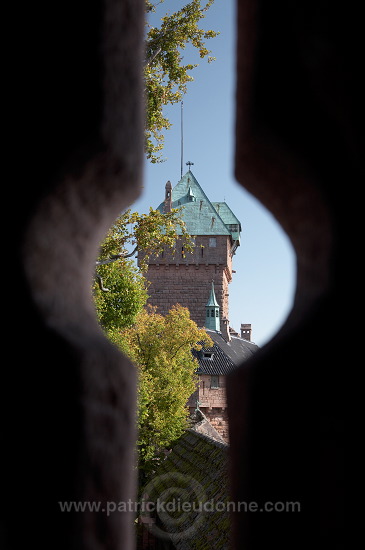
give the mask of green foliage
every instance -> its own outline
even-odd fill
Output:
[[[102,281],[103,285],[107,290],[101,290],[99,283],[100,279],[95,279],[93,290],[94,298],[98,319],[101,326],[108,331],[119,329],[132,325],[135,321],[136,316],[146,303],[148,298],[147,289],[147,282],[135,265],[133,261],[122,258],[117,261],[106,265],[100,265],[98,268],[98,274]]]
[[[148,259],[153,255],[158,255],[166,248],[173,251],[179,234],[184,242],[184,249],[191,252],[193,249],[193,240],[187,232],[185,224],[181,218],[179,209],[172,209],[171,212],[163,213],[150,207],[149,214],[140,214],[133,212],[129,209],[117,218],[107,235],[101,246],[99,261],[106,261],[114,256],[121,256],[126,257],[128,254],[128,246],[139,253],[139,267],[144,274],[148,266]]]
[[[96,268],[96,275],[93,287],[93,293],[98,319],[102,327],[108,331],[125,328],[132,325],[138,312],[143,308],[147,301],[148,282],[143,275],[146,271],[148,266],[148,260],[151,255],[159,255],[165,248],[173,250],[179,233],[184,242],[184,249],[190,252],[193,248],[193,242],[187,231],[178,209],[163,214],[157,210],[150,208],[149,214],[139,214],[128,209],[118,217],[110,229],[100,247],[100,252]],[[138,250],[139,256],[139,267],[127,257],[134,255]],[[130,253],[129,248],[134,249]]]
[[[165,317],[157,314],[155,308],[144,309],[148,296],[148,283],[144,276],[150,255],[157,255],[166,249],[174,250],[177,238],[184,238],[184,250],[189,251],[193,250],[193,241],[186,232],[185,225],[176,209],[164,214],[151,208],[149,214],[142,215],[128,210],[118,217],[101,244],[93,288],[95,305],[99,321],[109,339],[119,347],[137,366],[139,377],[138,393],[139,467],[146,472],[157,456],[178,437],[182,434],[187,425],[188,412],[186,402],[195,389],[195,372],[197,365],[191,352],[192,348],[199,348],[196,343],[206,340],[207,345],[212,345],[210,338],[190,318],[189,309],[176,305]],[[134,254],[138,250],[140,268],[127,257]],[[132,253],[127,252],[132,247]]]
[[[206,41],[216,36],[220,33],[212,30],[205,31],[200,28],[200,23],[215,0],[208,0],[202,7],[202,0],[192,0],[179,10],[171,14],[165,14],[161,19],[161,24],[159,28],[149,25],[146,21],[146,62],[144,71],[146,95],[146,153],[151,162],[162,162],[160,153],[164,146],[164,132],[172,125],[163,113],[163,107],[169,104],[174,104],[181,101],[183,96],[187,91],[187,83],[193,80],[191,72],[198,64],[183,64],[183,57],[182,52],[189,43],[198,53],[200,58],[207,58],[208,63],[214,60],[206,46]],[[150,1],[146,0],[146,14],[157,11],[155,7]]]
[[[177,304],[164,316],[157,314],[155,308],[144,309],[138,315],[134,326],[110,335],[111,339],[128,355],[137,367],[139,378],[138,393],[139,467],[147,472],[154,460],[179,437],[187,427],[188,410],[186,404],[189,397],[195,391],[197,363],[190,350],[202,348],[196,343],[204,341],[206,346],[214,345],[204,329],[199,329],[195,322],[191,320],[189,310]]]

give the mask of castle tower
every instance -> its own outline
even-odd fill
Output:
[[[167,251],[157,257],[150,258],[146,276],[151,284],[149,288],[149,303],[158,306],[157,312],[166,315],[173,304],[179,304],[188,308],[192,319],[201,327],[206,326],[206,315],[207,297],[212,286],[216,304],[214,308],[219,312],[218,319],[229,318],[229,295],[228,286],[232,278],[232,259],[240,242],[241,224],[225,202],[211,202],[190,170],[181,179],[173,189],[168,181],[165,188],[165,199],[157,208],[162,212],[181,207],[181,213],[188,232],[194,239],[194,250],[191,254],[184,251],[182,242],[178,241],[174,255]],[[214,318],[216,328],[216,318]]]

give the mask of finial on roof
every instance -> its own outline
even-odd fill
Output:
[[[209,306],[219,307],[219,305],[216,299],[213,280],[212,279],[211,286],[211,287],[209,299],[206,305],[206,306],[211,307]]]
[[[194,163],[190,161],[187,161],[186,164],[187,165],[189,166],[189,171],[191,171],[191,166],[195,164]]]

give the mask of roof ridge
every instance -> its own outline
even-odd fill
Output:
[[[225,448],[229,447],[229,443],[221,442],[217,440],[212,438],[212,437],[197,431],[192,428],[189,428],[185,431],[192,433],[198,437],[198,438],[202,438],[208,441],[216,446],[220,448]]]
[[[225,202],[226,201],[216,201],[212,202],[208,197],[198,181],[192,172],[193,171],[188,171],[183,177],[180,181],[188,174],[191,173],[196,183],[202,192],[206,199],[213,208],[219,218],[228,231],[228,233],[230,233],[225,223],[217,210],[214,205],[214,204],[218,204],[220,202],[224,202],[229,209],[235,217],[240,224],[240,222],[239,221]]]
[[[230,233],[225,223],[219,214],[214,206],[213,202],[209,199],[205,192],[191,170],[187,171],[175,187],[188,175],[192,175],[193,178],[195,183],[198,187],[205,198],[216,214],[223,225],[228,234],[230,234]],[[172,194],[174,189],[173,187]]]

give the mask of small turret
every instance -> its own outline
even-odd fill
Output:
[[[165,214],[166,213],[171,212],[172,208],[172,185],[170,181],[167,181],[167,182],[165,186],[165,191],[164,210],[163,208]]]
[[[220,310],[218,302],[217,302],[214,290],[214,283],[212,282],[210,295],[208,301],[206,305],[206,313],[205,328],[220,331],[220,314],[219,310]]]

